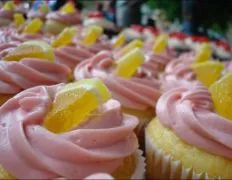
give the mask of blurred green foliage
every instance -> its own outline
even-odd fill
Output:
[[[218,31],[222,32],[226,30],[228,26],[228,22],[232,22],[232,0],[194,0],[196,4],[196,9],[199,19],[198,18],[199,24],[199,25],[204,27],[207,28],[211,28],[217,31]],[[182,19],[182,0],[148,0],[148,4],[153,8],[157,8],[165,10],[169,19],[173,20],[176,18]]]
[[[148,4],[153,8],[156,8],[160,9],[165,10],[165,13],[166,11],[168,17],[170,20],[174,20],[175,18],[179,18],[180,20],[181,16],[181,0],[148,0]]]

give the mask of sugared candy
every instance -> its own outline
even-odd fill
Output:
[[[80,124],[84,122],[100,105],[108,100],[111,96],[111,95],[107,88],[100,79],[95,78],[93,79],[86,79],[76,82],[65,85],[56,95],[53,105],[50,111],[47,115],[44,122],[44,126],[49,130],[55,133],[60,133],[69,131],[76,127]]]

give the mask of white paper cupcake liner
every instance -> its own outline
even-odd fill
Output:
[[[196,173],[193,168],[184,168],[180,160],[173,160],[173,158],[169,155],[165,155],[162,151],[162,150],[158,148],[152,143],[151,139],[147,133],[145,133],[146,154],[147,166],[147,178],[152,179],[203,179],[221,179],[220,177],[214,178],[210,178],[206,172],[202,173]]]
[[[135,153],[136,163],[136,168],[133,174],[132,173],[131,179],[145,179],[146,166],[145,161],[145,157],[142,156],[143,152],[141,150],[137,150]]]

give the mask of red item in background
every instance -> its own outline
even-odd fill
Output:
[[[89,12],[88,17],[95,18],[103,18],[103,13],[99,11],[95,11],[90,13]]]
[[[170,34],[169,32],[169,37],[173,37],[174,39],[174,37],[180,40],[183,40],[187,38],[188,37],[185,33],[181,32],[171,32]]]
[[[210,42],[209,38],[208,38],[204,36],[191,36],[192,41],[202,43],[206,42]]]
[[[151,26],[147,26],[147,27],[144,28],[153,34],[156,35],[160,34],[159,33],[159,31],[155,28]]]
[[[134,30],[139,32],[143,32],[144,28],[142,25],[140,25],[134,24],[129,27]]]
[[[218,46],[222,47],[227,51],[231,51],[230,45],[226,42],[221,40],[219,41],[217,41],[214,43]]]

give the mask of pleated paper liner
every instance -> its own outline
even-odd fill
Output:
[[[184,168],[180,160],[173,160],[173,158],[169,155],[165,155],[165,153],[160,149],[155,146],[148,134],[149,133],[145,133],[146,151],[147,172],[146,174],[148,179],[199,179],[222,179],[219,177],[213,178],[209,177],[207,173],[206,172],[200,173],[196,173],[193,168]]]

